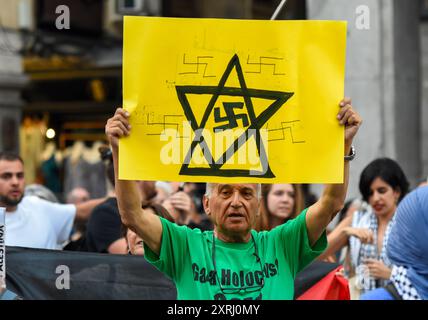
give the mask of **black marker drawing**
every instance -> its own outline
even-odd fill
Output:
[[[285,139],[285,130],[289,130],[291,138],[291,141],[293,144],[298,143],[305,143],[305,141],[303,140],[294,140],[293,131],[293,124],[301,121],[299,120],[295,120],[293,121],[281,122],[281,128],[273,129],[268,129],[268,133],[272,132],[279,131],[282,133],[282,137],[281,138],[269,139],[268,142],[279,141],[284,141]]]
[[[195,136],[187,153],[179,173],[181,175],[200,176],[198,175],[229,177],[251,177],[274,178],[275,176],[270,168],[260,132],[262,127],[281,107],[288,100],[293,96],[294,92],[288,92],[272,91],[257,89],[249,89],[246,84],[238,56],[235,54],[230,61],[217,86],[176,86],[177,94],[185,115],[195,133]],[[212,155],[202,134],[202,129],[204,129],[217,101],[220,96],[240,97],[245,101],[241,108],[240,101],[232,104],[223,104],[225,111],[232,115],[232,119],[226,119],[229,121],[228,128],[235,125],[237,119],[245,120],[249,121],[249,125],[241,136],[237,138],[218,160],[214,160]],[[222,169],[222,167],[227,160],[236,153],[239,149],[253,135],[262,167],[261,171],[237,169]],[[207,94],[212,95],[203,115],[200,123],[197,122],[194,113],[187,97],[189,94]],[[194,150],[199,144],[204,152],[204,156],[210,167],[189,167]],[[262,112],[256,117],[251,98],[255,98],[272,100],[272,103]],[[239,81],[240,87],[225,87],[226,82],[231,73],[235,68]],[[234,109],[241,109],[247,113],[236,114]],[[221,121],[225,119],[218,115],[217,120]]]
[[[234,109],[242,109],[245,103],[239,102],[235,102],[231,103],[225,102],[223,104],[226,115],[223,117],[221,117],[220,112],[220,108],[218,107],[214,108],[215,123],[218,123],[228,121],[228,124],[222,125],[214,128],[214,130],[221,130],[232,129],[238,127],[237,119],[242,120],[242,127],[246,127],[249,125],[248,120],[247,114],[235,114]]]
[[[177,82],[173,81],[166,80],[166,84],[167,88],[168,88],[170,89],[175,87],[175,83]]]
[[[215,75],[206,75],[206,74],[208,63],[204,62],[200,62],[200,60],[205,59],[211,59],[214,57],[210,56],[197,56],[197,58],[196,62],[186,62],[186,56],[184,53],[183,58],[183,64],[186,65],[196,65],[196,69],[195,71],[187,72],[183,72],[179,73],[180,75],[189,74],[199,74],[199,68],[200,66],[204,66],[203,77],[206,78],[211,77],[215,77]]]
[[[142,105],[144,106],[139,107],[134,110],[132,118],[133,120],[133,124],[136,125],[143,125],[143,126],[147,124],[147,115],[149,115],[151,113],[147,111],[151,109],[151,106],[146,105]]]
[[[189,137],[180,136],[178,135],[180,123],[172,122],[167,122],[166,120],[169,116],[169,118],[174,117],[183,117],[183,115],[163,115],[163,122],[150,122],[150,114],[147,114],[147,120],[146,124],[147,126],[154,125],[154,126],[159,125],[163,126],[163,131],[159,133],[148,133],[145,135],[152,136],[159,136],[163,135],[167,125],[170,126],[175,126],[175,130],[177,133],[176,137],[179,138],[187,138]]]
[[[268,60],[283,60],[283,58],[274,57],[260,56],[258,62],[250,62],[249,60],[250,58],[248,54],[247,61],[247,65],[254,65],[259,67],[258,71],[246,71],[246,73],[262,73],[262,66],[273,66],[273,75],[285,75],[285,73],[277,73],[276,71],[277,65],[276,63],[272,63],[262,62]]]

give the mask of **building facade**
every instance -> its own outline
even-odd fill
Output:
[[[278,19],[328,19],[348,21],[347,57],[345,87],[345,95],[353,97],[353,104],[365,121],[355,142],[357,156],[351,167],[349,197],[359,197],[358,182],[361,170],[372,160],[379,157],[390,157],[398,161],[406,173],[413,187],[428,173],[428,38],[427,1],[385,0],[318,0],[294,1],[290,0]],[[83,32],[64,38],[60,32],[49,33],[44,29],[41,36],[35,37],[43,25],[37,22],[39,17],[34,13],[41,9],[32,0],[3,0],[0,26],[0,150],[20,151],[19,133],[24,117],[36,114],[49,117],[49,125],[66,134],[92,134],[95,141],[102,133],[102,124],[121,101],[121,13],[115,0],[104,1],[102,17],[102,36],[88,37]],[[199,1],[151,0],[135,14],[187,17],[206,17],[260,19],[269,19],[280,0]],[[91,133],[83,128],[72,129],[72,123],[80,123],[84,120],[97,126]],[[72,96],[62,93],[62,99],[53,93],[74,89]],[[61,46],[65,42],[70,41],[72,49]],[[67,138],[63,135],[63,147],[67,146]],[[316,193],[320,191],[321,186],[313,186]]]

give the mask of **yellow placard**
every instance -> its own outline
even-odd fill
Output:
[[[343,178],[344,132],[336,118],[344,91],[344,74],[346,43],[346,21],[280,21],[125,17],[124,25],[123,78],[123,107],[130,112],[131,135],[119,141],[119,179],[203,182],[322,183],[341,183]]]

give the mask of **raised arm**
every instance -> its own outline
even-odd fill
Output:
[[[115,188],[119,210],[122,222],[129,228],[139,235],[150,249],[159,255],[162,235],[162,226],[159,217],[147,210],[142,209],[142,202],[141,195],[135,181],[123,180],[118,180],[118,139],[130,135],[129,115],[124,109],[118,108],[113,117],[108,120],[105,129],[106,134],[112,147],[112,152],[114,165],[115,179]]]
[[[331,233],[327,235],[327,239],[328,245],[327,249],[318,257],[318,260],[323,260],[333,255],[344,247],[348,244],[349,237],[346,233],[346,229],[350,227],[352,223],[352,219],[353,215],[352,214],[345,217],[334,229]]]
[[[81,221],[87,221],[89,218],[91,214],[93,209],[98,205],[105,201],[108,198],[97,198],[99,199],[94,199],[86,201],[77,205],[76,206],[76,218],[74,219]]]
[[[359,239],[363,243],[374,243],[374,237],[373,232],[369,229],[352,227],[352,222],[354,213],[356,208],[349,208],[353,209],[334,229],[331,233],[327,235],[328,246],[326,250],[318,257],[319,261],[325,259],[334,254],[345,246],[348,245],[350,236],[353,236]]]
[[[345,161],[344,166],[344,184],[330,184],[325,186],[322,195],[318,201],[308,209],[306,217],[306,223],[310,244],[314,245],[336,214],[343,208],[348,186],[349,172],[349,161]],[[351,105],[351,99],[345,98],[340,103],[340,109],[337,118],[340,124],[341,125],[345,125],[345,155],[349,155],[353,139],[359,128],[362,122],[361,118],[353,109]]]

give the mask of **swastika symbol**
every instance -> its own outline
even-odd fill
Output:
[[[242,126],[246,128],[249,124],[248,117],[246,113],[240,114],[235,114],[234,109],[243,109],[245,103],[239,102],[224,102],[223,105],[227,116],[221,117],[220,112],[220,108],[218,107],[214,108],[214,112],[215,122],[217,123],[221,122],[228,121],[228,124],[223,125],[215,127],[214,126],[214,130],[219,130],[232,129],[238,127],[237,119],[242,119]]]

